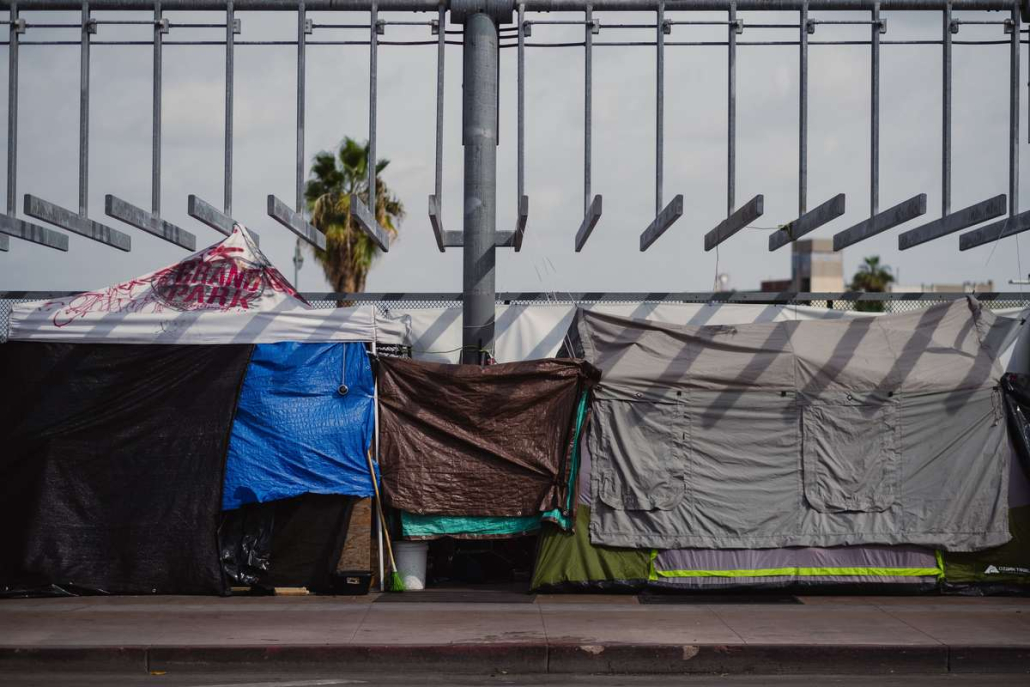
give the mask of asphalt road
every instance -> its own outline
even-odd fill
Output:
[[[434,687],[448,685],[459,687],[572,687],[588,685],[602,687],[748,687],[857,687],[867,685],[879,687],[955,687],[967,685],[981,687],[1026,687],[1030,682],[1030,675],[957,675],[842,676],[824,675],[775,676],[762,675],[746,676],[607,676],[599,675],[483,676],[418,674],[335,677],[329,676],[264,673],[256,674],[217,673],[136,675],[84,674],[20,674],[0,673],[0,683],[6,687],[92,687],[102,685],[116,687],[143,685],[149,687],[373,687]]]

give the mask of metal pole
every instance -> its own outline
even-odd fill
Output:
[[[727,217],[734,212],[735,206],[736,133],[736,59],[737,37],[736,27],[737,17],[736,0],[732,0],[729,11],[728,40],[728,136],[727,159]]]
[[[304,192],[305,162],[304,157],[305,143],[306,57],[306,41],[307,29],[306,10],[304,0],[300,0],[298,9],[297,70],[297,91],[296,95],[297,119],[296,146],[296,196],[295,209],[297,213],[304,213]]]
[[[369,195],[368,206],[373,218],[377,217],[376,172],[377,159],[376,148],[377,85],[377,58],[378,36],[378,4],[374,1],[371,6],[370,21],[371,28],[370,37],[370,74],[369,97],[369,131],[367,168]]]
[[[585,73],[584,118],[584,213],[588,213],[591,202],[592,126],[592,67],[593,27],[592,6],[588,4],[585,11],[586,26],[585,31]]]
[[[1019,213],[1019,119],[1020,97],[1019,89],[1020,55],[1020,27],[1021,17],[1018,3],[1014,3],[1011,12],[1012,29],[1010,45],[1010,121],[1009,144],[1009,213],[1011,217]]]
[[[657,51],[656,86],[656,166],[655,215],[659,215],[663,207],[663,146],[664,124],[664,21],[665,4],[664,0],[659,0],[657,11],[657,36],[656,41]]]
[[[799,162],[799,183],[798,212],[799,216],[807,213],[807,194],[808,130],[807,126],[808,112],[808,4],[804,3],[800,13],[799,62]]]
[[[492,16],[477,11],[466,18],[463,36],[463,144],[464,148],[463,339],[462,362],[479,363],[481,350],[493,351],[495,296],[496,171],[498,71],[499,53],[497,28]]]
[[[304,207],[304,192],[305,162],[304,158],[305,144],[306,66],[306,42],[307,28],[306,9],[304,0],[300,0],[298,8],[297,59],[297,93],[296,170],[295,211],[303,217]],[[296,240],[293,262],[294,266],[294,288],[299,288],[299,271],[303,264],[303,256],[301,246],[301,240],[298,236]]]
[[[81,12],[82,27],[81,32],[80,59],[80,113],[79,160],[79,192],[78,205],[79,215],[85,217],[88,213],[88,174],[89,114],[90,45],[90,12],[88,0],[83,0]]]
[[[151,205],[152,213],[155,217],[160,217],[161,211],[161,160],[162,146],[161,142],[162,130],[162,78],[163,16],[161,5],[161,0],[155,0],[154,15],[153,71],[152,140],[152,201]]]
[[[525,173],[524,166],[525,102],[525,42],[524,19],[524,3],[519,3],[517,9],[518,30],[517,35],[517,188],[516,209],[520,208],[524,191],[524,179]]]
[[[871,38],[871,120],[870,143],[870,216],[876,215],[878,211],[879,195],[879,114],[880,76],[880,5],[877,1],[872,11]]]
[[[17,137],[18,117],[19,51],[20,27],[18,23],[19,17],[16,3],[12,3],[10,13],[9,66],[9,73],[8,140],[7,173],[7,214],[11,217],[16,217],[17,177]]]
[[[435,187],[436,209],[438,216],[442,217],[443,137],[444,102],[445,92],[444,76],[445,70],[446,20],[446,3],[441,3],[438,10],[437,79],[436,108],[436,136]]]
[[[225,215],[232,216],[232,168],[233,146],[233,110],[234,88],[234,60],[235,12],[233,0],[227,1],[226,17],[225,117],[224,164],[224,198],[223,209]]]
[[[942,217],[949,215],[951,211],[951,180],[952,173],[951,162],[952,126],[952,34],[951,30],[952,16],[952,7],[950,1],[943,12],[943,31],[942,118]]]

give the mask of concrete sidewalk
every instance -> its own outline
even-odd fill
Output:
[[[532,603],[378,603],[371,597],[102,597],[0,601],[0,672],[90,670],[144,672],[239,670],[263,666],[278,669],[331,669],[352,673],[422,671],[483,674],[596,673],[834,673],[838,674],[933,673],[1030,673],[1030,599],[936,597],[800,597],[802,604],[726,603],[641,605],[628,596],[540,596]]]

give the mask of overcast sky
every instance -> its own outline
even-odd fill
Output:
[[[738,206],[760,192],[765,195],[765,216],[711,253],[703,252],[703,235],[726,216],[726,49],[721,47],[667,47],[665,199],[684,194],[685,215],[645,254],[638,251],[639,234],[654,217],[655,49],[646,47],[595,48],[593,192],[604,195],[604,214],[583,253],[574,253],[573,242],[583,211],[583,48],[527,50],[526,184],[531,209],[523,251],[498,250],[497,290],[709,291],[717,272],[728,273],[733,289],[756,289],[762,279],[790,277],[790,249],[767,252],[768,230],[797,216],[798,48],[741,46],[738,58]],[[0,290],[85,289],[101,287],[176,261],[185,251],[103,215],[104,195],[110,192],[149,210],[152,52],[149,47],[93,47],[90,158],[90,217],[132,234],[133,251],[126,254],[72,234],[68,254],[11,239],[11,251],[0,254]],[[392,161],[383,176],[408,209],[398,242],[376,264],[367,283],[370,291],[460,291],[461,249],[437,253],[425,207],[434,184],[436,47],[384,47],[379,54],[379,155]],[[294,191],[296,50],[292,47],[239,46],[236,53],[234,216],[261,234],[263,251],[291,278],[294,236],[265,215],[265,197],[272,192],[292,205]],[[188,193],[222,206],[224,48],[167,46],[164,61],[163,215],[209,245],[220,236],[186,215]],[[869,47],[813,46],[810,50],[809,208],[842,191],[847,194],[847,214],[811,235],[827,238],[869,215]],[[880,209],[927,192],[927,222],[941,215],[941,47],[887,46],[882,49]],[[76,209],[79,47],[22,47],[18,190]],[[1007,191],[1008,46],[955,46],[953,210]],[[1019,290],[1006,282],[1030,271],[1030,251],[1023,262],[1016,238],[961,254],[956,235],[901,253],[893,230],[844,251],[846,276],[868,255],[878,255],[909,285],[994,279],[997,290]],[[312,45],[308,52],[306,157],[349,136],[365,139],[368,128],[368,48]],[[462,228],[461,47],[447,49],[444,205],[446,229]],[[515,52],[503,50],[497,228],[513,229],[515,217]],[[295,13],[242,13],[242,40],[295,39]],[[885,40],[940,38],[940,13],[890,13]],[[1026,71],[1021,74],[1022,210],[1030,203],[1030,155],[1026,141]],[[868,39],[868,26],[821,26],[811,40]],[[532,42],[582,40],[581,27],[536,26]],[[676,26],[669,40],[724,40],[725,28]],[[329,290],[320,268],[308,254],[298,282],[301,291]],[[150,39],[150,28],[101,26],[95,40]],[[384,40],[430,40],[429,27],[389,27]],[[964,26],[956,39],[1007,39],[996,26]],[[794,40],[797,31],[746,29],[739,40]],[[179,28],[167,40],[220,39],[225,31]],[[654,32],[607,29],[596,40],[651,40]],[[30,30],[22,40],[76,39],[77,30]],[[740,13],[747,23],[797,21],[797,14]],[[172,21],[222,21],[223,13],[168,13]],[[311,40],[360,39],[365,33],[318,29]],[[314,21],[359,22],[368,16],[310,13]],[[24,14],[29,21],[77,21],[78,14]],[[655,15],[608,15],[601,22],[651,22]],[[100,18],[146,18],[147,14],[100,13]],[[962,18],[1001,20],[1005,15],[965,13]],[[725,18],[724,14],[690,14],[690,19]],[[1,70],[0,93],[6,93],[6,69]]]

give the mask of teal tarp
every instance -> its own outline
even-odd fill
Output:
[[[401,512],[402,535],[407,538],[432,538],[446,536],[453,536],[467,538],[497,538],[522,535],[537,531],[540,526],[540,515],[535,515],[516,517],[494,516],[479,516],[475,517],[432,515],[423,515]]]

